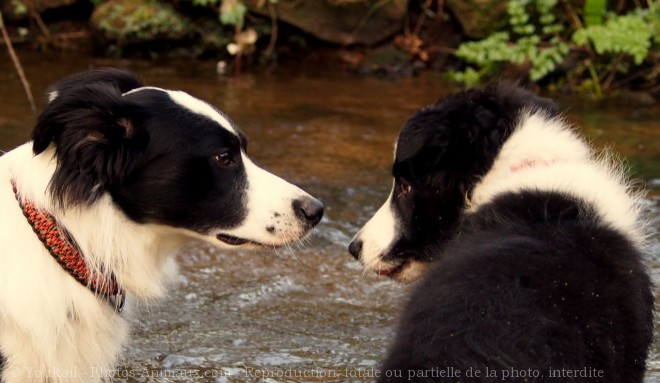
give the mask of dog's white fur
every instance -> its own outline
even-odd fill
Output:
[[[61,211],[49,197],[48,184],[55,169],[52,148],[35,158],[28,143],[0,157],[0,199],[0,218],[3,222],[0,240],[4,250],[0,254],[0,262],[3,266],[3,276],[0,280],[0,353],[9,356],[2,377],[2,382],[93,381],[100,379],[93,374],[109,369],[120,351],[128,332],[126,314],[118,315],[109,304],[76,281],[54,260],[32,230],[19,207],[11,187],[12,179],[18,185],[22,198],[55,215],[63,226],[73,233],[81,250],[94,265],[105,264],[115,273],[123,288],[142,299],[154,298],[162,296],[166,282],[176,270],[169,254],[179,243],[181,235],[169,236],[158,235],[164,228],[135,224],[122,216],[106,196],[92,207]],[[58,379],[58,375],[73,375],[78,375],[76,379]],[[131,256],[135,254],[149,254],[153,256]]]
[[[639,195],[632,191],[621,165],[604,155],[597,156],[563,119],[550,119],[539,113],[532,114],[524,113],[519,123],[519,126],[504,144],[491,169],[474,190],[472,200],[473,209],[488,202],[501,193],[525,190],[533,190],[561,192],[587,202],[594,207],[602,220],[625,235],[639,245],[643,242],[643,223],[640,219],[641,205]],[[539,164],[519,169],[516,165],[528,160]]]
[[[563,119],[549,118],[541,112],[533,113],[523,112],[515,130],[504,144],[491,169],[474,188],[469,210],[474,210],[503,193],[529,190],[562,192],[588,202],[596,209],[602,220],[621,232],[640,246],[644,241],[643,223],[640,217],[641,206],[639,196],[633,192],[621,166],[605,155],[597,156]],[[354,238],[362,240],[362,260],[366,270],[377,271],[397,266],[382,260],[382,255],[387,253],[398,238],[398,219],[391,206],[392,190],[386,202]],[[405,283],[417,280],[426,270],[426,264],[410,260],[398,277],[398,281]],[[520,164],[533,164],[521,168]]]
[[[392,200],[394,191],[393,189],[384,203],[354,238],[360,238],[363,242],[362,252],[363,256],[363,262],[366,269],[379,271],[379,256],[372,256],[386,253],[398,237],[399,227],[398,220],[392,207]]]
[[[56,166],[53,146],[35,157],[32,152],[32,143],[27,143],[0,157],[0,270],[0,354],[8,357],[0,378],[3,383],[72,382],[95,382],[108,375],[127,337],[132,298],[143,301],[161,297],[177,272],[172,253],[190,238],[202,238],[218,246],[235,247],[220,242],[215,236],[221,232],[234,235],[271,246],[278,246],[300,238],[305,232],[292,210],[291,201],[307,194],[295,186],[254,165],[246,155],[242,153],[248,179],[248,212],[243,224],[233,230],[215,230],[205,236],[188,230],[152,224],[139,224],[127,219],[106,194],[91,206],[62,209],[52,198],[48,187]],[[51,213],[73,236],[91,269],[108,277],[112,272],[129,297],[126,308],[120,315],[104,300],[76,281],[54,260],[32,230],[21,210],[12,189],[12,179],[17,184],[21,199],[34,203],[38,209]],[[227,119],[203,102],[180,92],[162,90],[179,103],[198,113],[210,116],[231,132],[236,132]],[[262,229],[270,222],[275,229],[270,233]]]

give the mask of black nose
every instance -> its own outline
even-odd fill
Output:
[[[292,202],[292,206],[295,213],[297,217],[301,219],[311,226],[314,226],[319,223],[322,218],[324,210],[324,206],[321,202],[314,198],[309,196],[305,196],[295,200]]]
[[[363,242],[358,239],[354,239],[350,244],[348,249],[355,259],[359,260],[361,253]]]

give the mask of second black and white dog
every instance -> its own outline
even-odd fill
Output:
[[[493,84],[483,90],[471,90],[447,97],[413,115],[405,124],[398,137],[393,168],[394,186],[389,198],[351,243],[349,251],[369,269],[401,282],[419,281],[404,309],[398,331],[383,365],[380,382],[414,381],[419,382],[642,382],[648,349],[652,339],[653,300],[650,280],[642,263],[643,239],[640,201],[613,160],[595,154],[558,114],[554,103],[517,88]]]
[[[128,335],[127,310],[122,311],[124,299],[149,300],[160,297],[176,272],[172,253],[187,240],[197,238],[228,248],[249,247],[277,247],[302,238],[322,217],[324,205],[300,189],[255,165],[247,155],[247,138],[229,118],[210,105],[183,92],[143,86],[130,72],[106,68],[75,75],[55,84],[33,134],[33,140],[0,157],[0,381],[5,383],[48,382],[95,382],[107,375]]]

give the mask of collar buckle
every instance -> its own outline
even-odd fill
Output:
[[[125,303],[126,295],[123,289],[119,288],[116,294],[110,295],[107,296],[107,299],[110,304],[115,310],[118,313],[122,313]]]

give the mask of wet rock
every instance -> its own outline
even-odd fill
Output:
[[[507,1],[493,0],[447,0],[446,3],[451,12],[461,25],[465,35],[472,38],[483,38],[495,31],[500,24],[507,11]]]
[[[355,68],[357,73],[364,75],[393,78],[400,77],[409,77],[415,75],[419,70],[424,68],[425,64],[417,60],[412,60],[410,55],[391,45],[387,45],[368,52],[362,63]]]
[[[203,357],[197,357],[182,355],[172,354],[174,355],[167,355],[161,362],[162,367],[166,369],[178,368],[185,367],[196,367],[204,365],[206,361]]]
[[[617,101],[621,106],[621,104],[633,107],[638,106],[650,106],[654,105],[660,101],[653,96],[650,92],[644,91],[628,90],[624,89],[619,92],[619,94],[614,95],[613,99]]]
[[[280,0],[275,4],[278,19],[294,26],[324,41],[344,45],[373,45],[393,35],[402,28],[402,21],[405,14],[407,4],[407,0],[393,0],[385,2],[372,0]],[[267,6],[262,6],[263,0],[245,0],[244,2],[251,11],[267,16],[270,14]]]
[[[190,40],[195,33],[194,26],[187,19],[178,13],[168,4],[147,0],[111,0],[102,3],[95,8],[91,18],[90,23],[97,51],[116,49],[118,54],[124,54],[126,50],[137,49],[145,44],[149,44],[149,48],[173,49]]]

